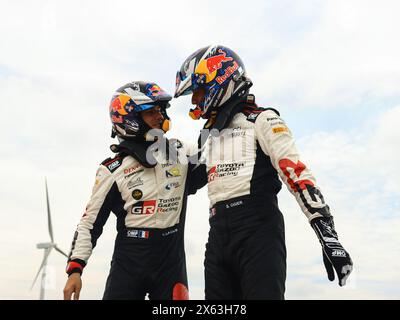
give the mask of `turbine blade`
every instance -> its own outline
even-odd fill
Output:
[[[47,208],[48,224],[48,228],[51,240],[54,244],[53,228],[52,227],[51,215],[49,202],[48,189],[47,184],[47,180],[45,177],[46,194]]]
[[[33,287],[36,282],[37,279],[44,265],[46,264],[47,260],[52,248],[48,248],[50,249],[45,249],[44,256],[40,267],[37,273],[31,286],[30,290],[32,290]]]
[[[56,251],[57,251],[63,255],[68,258],[68,255],[65,253],[60,249],[56,246],[54,247]]]

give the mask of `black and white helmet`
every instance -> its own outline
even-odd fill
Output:
[[[113,96],[110,103],[109,112],[112,124],[112,137],[117,136],[124,139],[145,139],[150,127],[145,123],[140,115],[141,111],[148,110],[156,106],[160,106],[164,118],[161,129],[165,132],[169,130],[170,121],[166,111],[169,106],[169,101],[173,98],[153,82],[136,81],[127,84],[118,89]]]
[[[189,115],[194,119],[205,118],[209,118],[212,111],[218,111],[218,108],[235,96],[244,95],[252,84],[250,80],[246,77],[246,73],[244,65],[239,56],[233,51],[225,46],[217,45],[212,45],[200,49],[189,56],[182,65],[176,76],[176,84],[175,97],[191,93],[201,87],[205,89],[205,94],[204,99],[195,109],[191,109]]]

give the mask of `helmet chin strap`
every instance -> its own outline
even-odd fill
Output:
[[[213,111],[208,119],[204,126],[204,129],[208,129],[212,127],[215,124],[217,116],[217,112],[215,111]]]
[[[210,117],[202,129],[207,129],[214,128],[221,131],[223,129],[227,126],[235,115],[243,108],[246,103],[254,104],[254,95],[249,94],[249,90],[252,85],[251,79],[245,78],[242,85],[237,89],[236,93],[221,106],[216,109],[218,110],[211,110]]]
[[[117,134],[114,128],[112,128],[111,137],[111,138],[115,138],[117,135]]]

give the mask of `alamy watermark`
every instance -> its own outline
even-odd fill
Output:
[[[165,155],[169,163],[175,163],[186,164],[190,163],[196,165],[204,163],[206,158],[208,162],[215,163],[233,162],[245,159],[253,156],[256,149],[256,145],[255,133],[253,129],[243,129],[239,127],[235,128],[231,128],[220,131],[216,129],[203,129],[198,140],[198,144],[197,149],[188,154],[178,151],[181,147],[180,142],[174,139],[169,140],[165,138],[163,130],[153,129],[147,133],[156,141],[147,149],[146,156],[146,160],[151,164],[156,164],[165,159],[160,159],[157,156],[160,152]]]

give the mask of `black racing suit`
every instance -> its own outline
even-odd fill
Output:
[[[286,254],[283,216],[278,207],[277,194],[281,188],[280,176],[296,199],[309,220],[322,216],[329,211],[310,171],[300,160],[291,132],[276,110],[259,108],[254,103],[243,105],[223,126],[224,130],[218,135],[210,135],[205,143],[203,155],[208,173],[208,193],[210,201],[210,228],[205,257],[205,299],[284,299],[286,272]]]
[[[147,293],[150,299],[188,299],[188,289],[184,245],[184,228],[187,199],[188,194],[192,194],[207,182],[203,174],[204,170],[193,170],[194,166],[186,161],[178,162],[167,160],[161,152],[155,153],[156,165],[152,167],[143,161],[139,162],[136,158],[143,158],[144,150],[137,154],[138,145],[132,146],[132,142],[124,142],[118,147],[119,153],[115,158],[105,160],[98,169],[90,201],[75,233],[66,273],[82,272],[102,231],[104,225],[111,211],[117,216],[117,234],[110,272],[104,294],[104,299],[144,299]],[[177,141],[176,148],[185,161],[190,152],[189,147]]]

